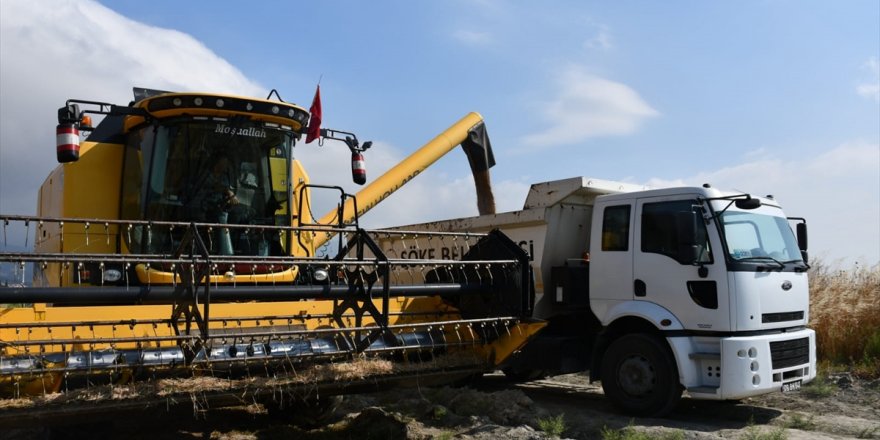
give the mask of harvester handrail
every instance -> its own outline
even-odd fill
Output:
[[[42,328],[81,327],[85,328],[98,327],[118,327],[127,326],[132,327],[140,325],[172,325],[172,321],[169,317],[161,319],[140,319],[118,320],[70,321],[35,321],[27,324],[26,328]],[[328,319],[333,318],[333,314],[327,313],[318,313],[316,314],[276,315],[266,316],[231,316],[220,318],[215,318],[214,322],[224,323],[231,322],[264,321],[276,326],[275,321],[286,321],[286,325],[298,325],[292,321],[305,321],[313,319]],[[432,312],[392,312],[388,315],[401,316],[438,316],[449,315],[451,312],[434,311]],[[22,323],[0,323],[0,329],[13,329],[22,327]],[[343,318],[356,317],[353,313],[339,315]]]
[[[66,223],[92,225],[148,226],[188,227],[193,226],[198,227],[244,229],[253,229],[285,231],[328,232],[353,232],[357,229],[353,227],[340,228],[329,226],[294,226],[224,223],[190,222],[165,221],[151,220],[85,218],[47,217],[16,215],[0,215],[0,221],[4,221],[4,227],[11,221],[30,223]]]
[[[64,223],[96,225],[151,226],[190,227],[188,226],[242,229],[255,229],[285,231],[321,232],[325,233],[353,232],[359,229],[353,226],[339,227],[327,225],[290,226],[276,225],[195,222],[121,219],[86,218],[74,217],[49,217],[25,215],[14,215],[0,214],[0,221],[4,221],[4,227],[13,221],[29,223]],[[376,229],[362,229],[366,233],[385,236],[398,235],[418,237],[423,236],[455,236],[479,238],[487,235],[486,233],[472,232],[457,232],[386,229],[380,228]]]
[[[92,260],[96,262],[159,263],[193,263],[197,264],[208,262],[222,264],[245,264],[249,263],[262,264],[278,263],[293,264],[313,264],[335,266],[390,264],[409,265],[419,265],[478,264],[507,264],[518,263],[517,260],[509,259],[487,260],[463,260],[419,258],[401,258],[379,261],[372,259],[345,258],[337,260],[330,260],[319,257],[285,256],[270,256],[248,255],[236,256],[210,255],[207,259],[198,255],[191,256],[186,254],[176,257],[165,254],[126,254],[122,255],[114,253],[47,253],[25,252],[0,252],[0,261],[57,262],[74,262],[84,260]]]

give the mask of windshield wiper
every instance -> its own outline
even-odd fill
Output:
[[[782,262],[772,257],[768,256],[753,256],[749,257],[745,257],[734,260],[738,262],[751,261],[766,261],[768,260],[773,262],[778,265],[780,270],[785,269],[785,264]],[[758,269],[772,269],[772,266],[759,266]]]
[[[801,259],[797,259],[793,260],[790,260],[782,262],[786,264],[791,263],[802,263],[798,265],[796,265],[794,267],[795,272],[804,272],[810,269],[812,267],[811,266]]]

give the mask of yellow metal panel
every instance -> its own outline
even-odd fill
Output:
[[[114,219],[119,217],[119,206],[123,149],[122,144],[112,144],[83,142],[79,161],[70,163],[64,165],[63,201],[63,217]]]

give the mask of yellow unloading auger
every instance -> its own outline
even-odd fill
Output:
[[[473,112],[468,114],[360,191],[353,198],[347,198],[342,206],[324,215],[317,223],[318,225],[349,224],[368,211],[418,175],[454,148],[460,144],[467,155],[475,183],[479,215],[495,213],[495,202],[491,187],[489,170],[495,163],[489,139],[482,116]],[[319,232],[312,238],[315,247],[323,245],[335,234],[331,232]]]
[[[195,380],[202,396],[225,395],[232,389],[244,395],[307,397],[317,392],[341,394],[365,385],[443,382],[494,369],[544,325],[530,320],[532,292],[527,256],[503,234],[419,234],[461,250],[459,258],[404,258],[408,233],[360,230],[355,220],[460,143],[466,150],[477,182],[481,213],[493,204],[484,192],[493,160],[481,117],[471,113],[356,195],[344,197],[340,207],[315,223],[298,207],[308,202],[309,177],[289,153],[309,116],[301,107],[282,102],[222,95],[136,91],[136,101],[128,107],[79,100],[98,109],[82,113],[72,100],[59,113],[59,160],[73,160],[58,167],[42,186],[38,216],[0,216],[5,236],[18,225],[36,233],[35,252],[0,252],[0,264],[20,268],[33,264],[35,285],[0,287],[0,390],[2,398],[29,398],[23,404],[0,406],[0,423],[26,423],[30,417],[50,416],[66,400],[65,414],[132,400],[166,404],[169,396],[192,393]],[[198,192],[211,187],[207,157],[234,161],[235,204],[218,211]],[[337,234],[346,243],[336,255],[316,257],[313,251]],[[402,249],[379,249],[375,237],[402,233]],[[82,121],[87,112],[107,115],[95,129]],[[92,131],[81,146],[77,130]],[[63,391],[62,399],[41,397]]]

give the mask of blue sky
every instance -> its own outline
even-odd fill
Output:
[[[776,195],[789,214],[809,218],[813,253],[844,265],[880,262],[880,4],[876,0],[840,2],[796,1],[702,2],[519,2],[494,0],[429,2],[379,1],[288,2],[64,1],[3,0],[0,11],[0,211],[32,212],[37,188],[52,164],[51,136],[38,144],[24,130],[51,133],[55,111],[68,97],[128,102],[131,86],[262,94],[275,87],[284,99],[308,107],[317,81],[321,78],[325,126],[349,130],[377,144],[367,155],[368,177],[372,178],[470,111],[479,111],[486,119],[498,163],[492,171],[501,210],[519,209],[529,184],[579,175],[660,186],[709,182],[719,187]],[[476,213],[467,166],[462,154],[454,152],[367,217],[374,227]],[[323,149],[302,145],[299,153],[316,182],[335,183],[348,177],[346,151],[326,145]],[[46,115],[26,119],[18,109],[29,106]],[[31,158],[30,167],[16,167],[19,151]]]

